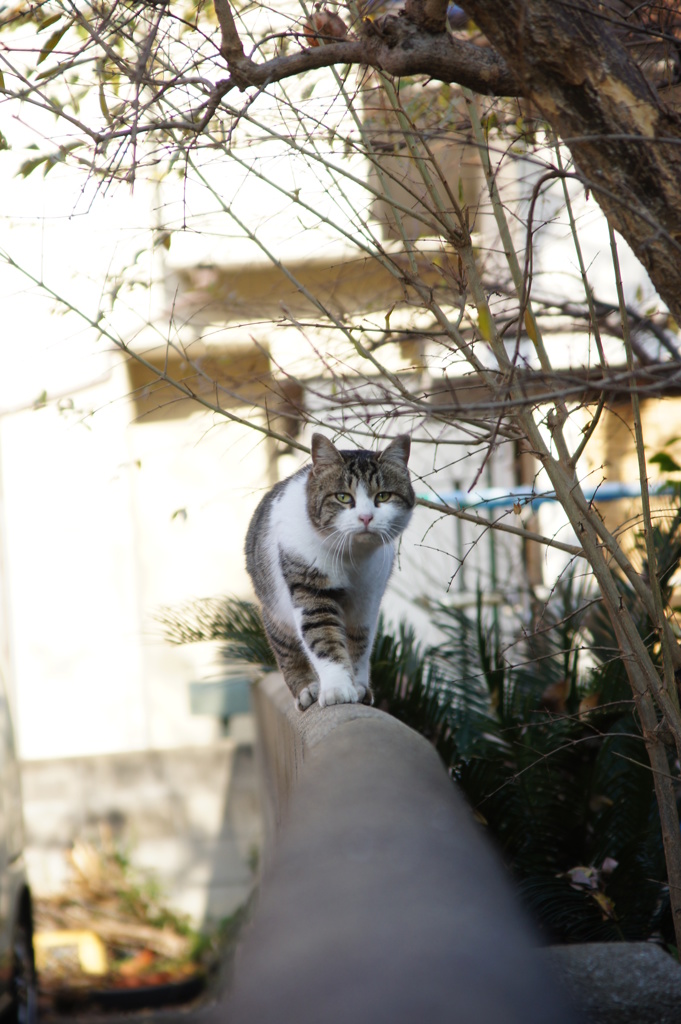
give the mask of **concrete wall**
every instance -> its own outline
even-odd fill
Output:
[[[68,852],[75,838],[100,843],[103,828],[129,857],[134,869],[159,881],[170,906],[191,916],[199,925],[206,917],[216,921],[233,913],[249,897],[254,881],[254,863],[259,856],[262,838],[259,798],[252,745],[227,738],[208,746],[101,756],[28,761],[22,764],[27,849],[26,855],[31,885],[37,895],[62,891],[70,875]]]
[[[270,845],[256,911],[236,958],[231,998],[216,1005],[205,1019],[213,1024],[279,1024],[293,1020],[298,1024],[416,1024],[460,1021],[470,1024],[556,1024],[571,1020],[548,969],[536,962],[533,933],[518,908],[502,868],[431,746],[413,731],[375,708],[346,705],[297,713],[280,677],[270,675],[259,685],[256,700],[265,784],[270,806]]]

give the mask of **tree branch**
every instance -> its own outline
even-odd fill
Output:
[[[228,63],[239,62],[246,59],[243,46],[239,37],[229,0],[214,0],[214,9],[220,28],[222,36],[220,51],[222,55]]]
[[[478,514],[456,508],[441,502],[435,502],[422,498],[418,498],[417,505],[473,523],[482,527],[508,533],[537,543],[563,551],[575,557],[584,557],[583,548],[569,544],[522,527],[515,527],[499,520],[491,521]]]
[[[681,178],[681,118],[663,105],[642,71],[613,32],[605,32],[594,3],[582,0],[578,16],[571,4],[556,4],[554,0],[461,0],[464,7],[515,72],[525,94],[545,116],[560,138],[569,146],[582,176],[593,181],[599,203],[614,228],[624,237],[650,275],[658,291],[678,321],[681,317],[681,207],[678,201],[678,183]]]
[[[519,83],[504,59],[494,50],[442,32],[435,34],[424,30],[405,17],[386,16],[374,22],[364,21],[359,38],[351,38],[258,63],[246,57],[234,20],[229,0],[214,0],[216,13],[222,32],[221,52],[227,62],[230,74],[229,85],[243,90],[249,87],[260,88],[313,70],[338,64],[350,64],[371,67],[397,77],[421,74],[445,82],[457,82],[481,94],[503,96],[519,94]]]

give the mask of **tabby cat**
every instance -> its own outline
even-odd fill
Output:
[[[311,446],[312,463],[276,485],[258,504],[246,537],[246,564],[260,602],[265,630],[279,666],[300,710],[306,710],[316,699],[322,707],[335,704],[372,701],[369,676],[370,654],[375,635],[380,604],[393,566],[396,542],[410,520],[415,501],[407,465],[410,449],[410,437],[401,434],[381,452],[338,450],[325,436],[313,434]]]

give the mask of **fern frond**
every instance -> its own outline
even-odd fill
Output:
[[[267,639],[259,610],[255,604],[238,598],[224,597],[197,600],[175,608],[164,608],[158,614],[155,619],[163,626],[165,639],[171,644],[183,644],[218,640],[224,643],[223,653],[226,658],[242,661],[269,669],[277,666]]]

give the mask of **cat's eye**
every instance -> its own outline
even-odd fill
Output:
[[[387,502],[392,496],[390,492],[383,491],[377,493],[375,497],[375,502],[378,504]]]
[[[337,493],[335,496],[340,503],[345,505],[349,505],[353,503],[353,499],[351,494],[347,493]]]

